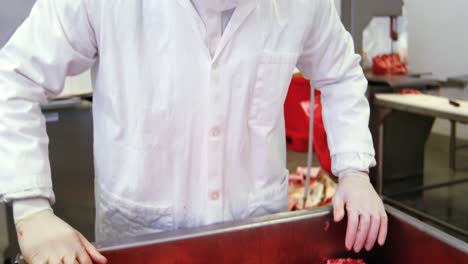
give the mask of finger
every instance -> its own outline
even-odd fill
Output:
[[[107,259],[100,253],[97,250],[82,234],[78,233],[79,238],[82,244],[93,261],[100,264],[103,264],[107,263]]]
[[[358,224],[359,217],[357,213],[354,211],[348,210],[347,215],[348,215],[348,219],[346,235],[345,244],[347,250],[351,250],[355,242]]]
[[[371,219],[371,224],[365,247],[367,251],[370,251],[373,247],[374,246],[378,236],[380,227],[380,217],[376,216],[372,216]]]
[[[63,245],[59,246],[58,246],[54,249],[57,251],[53,252],[48,252],[49,256],[48,257],[48,261],[45,263],[52,264],[65,264],[64,259],[67,254],[68,253],[67,248],[63,247]],[[65,263],[68,264],[70,263]]]
[[[79,263],[82,264],[91,264],[93,263],[91,259],[85,249],[83,248],[82,250],[78,252],[77,257]]]
[[[382,246],[384,245],[386,240],[388,228],[388,218],[386,213],[384,212],[380,219],[380,228],[378,240],[378,243]]]
[[[45,263],[50,264],[61,264],[63,263],[61,258],[57,257],[52,257]]]
[[[345,214],[344,207],[344,203],[342,199],[340,197],[336,196],[333,200],[334,214],[334,220],[335,222],[339,222],[343,219]]]
[[[73,264],[77,262],[76,260],[77,256],[73,254],[74,255],[68,255],[64,257],[63,258],[62,260],[63,264]]]
[[[359,222],[357,231],[356,240],[354,246],[354,251],[357,253],[361,251],[367,238],[370,226],[370,216],[368,215],[361,215],[359,218]]]
[[[37,255],[30,258],[24,258],[25,263],[43,264],[47,264],[48,262],[47,258],[46,258],[42,255]]]

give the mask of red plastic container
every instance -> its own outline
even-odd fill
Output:
[[[308,132],[309,120],[308,113],[305,112],[300,102],[309,102],[310,98],[310,82],[300,75],[294,75],[291,82],[285,102],[284,107],[287,148],[294,151],[301,152],[307,152],[308,142]]]
[[[285,117],[286,135],[287,149],[298,152],[308,152],[309,111],[310,109],[310,82],[300,75],[295,75],[292,80],[285,102],[284,109]],[[322,115],[321,94],[320,92],[316,90],[314,96],[315,96],[314,115],[314,140],[313,147],[322,168],[330,174],[331,174],[331,158],[328,146],[327,135],[324,127]]]

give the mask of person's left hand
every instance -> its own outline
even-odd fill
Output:
[[[366,173],[360,172],[348,172],[339,178],[338,190],[333,199],[334,215],[335,222],[340,222],[344,217],[346,209],[348,220],[345,244],[347,250],[353,249],[357,253],[362,249],[365,244],[365,250],[370,251],[377,240],[380,245],[384,245],[387,236],[388,220],[387,215],[382,201],[371,184],[369,177]]]

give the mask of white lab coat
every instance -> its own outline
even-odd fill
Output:
[[[5,201],[39,196],[54,200],[51,182],[44,118],[41,117],[39,103],[62,90],[65,76],[78,74],[92,67],[94,89],[93,100],[96,203],[97,207],[96,228],[97,240],[104,240],[233,220],[282,211],[287,209],[287,180],[283,104],[295,65],[322,90],[323,113],[335,174],[351,169],[363,170],[374,164],[372,140],[368,129],[369,107],[365,96],[366,82],[359,64],[360,59],[354,52],[351,37],[344,29],[334,9],[332,0],[242,0],[237,7],[213,55],[209,51],[203,22],[189,0],[115,0],[39,0],[28,18],[0,53],[0,197]]]

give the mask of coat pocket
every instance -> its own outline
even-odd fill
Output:
[[[173,206],[169,203],[161,203],[143,204],[132,201],[122,197],[121,198],[100,188],[96,193],[96,241],[107,241],[138,236],[172,230],[174,226]]]
[[[257,77],[252,95],[252,103],[250,113],[250,121],[257,125],[274,126],[279,119],[288,89],[298,57],[298,54],[294,53],[263,52],[260,56]]]
[[[277,183],[270,186],[262,190],[255,190],[255,192],[249,196],[248,209],[246,218],[255,217],[287,211],[288,205],[288,172],[286,169],[284,177],[279,184]]]

